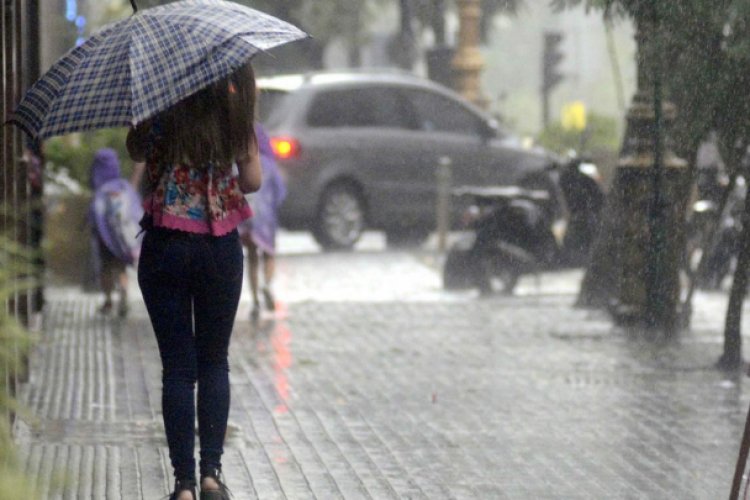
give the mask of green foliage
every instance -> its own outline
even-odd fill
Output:
[[[598,9],[604,11],[605,15],[610,16],[630,16],[637,17],[641,15],[646,15],[651,9],[655,2],[662,2],[666,7],[676,3],[672,0],[551,0],[552,6],[560,10],[570,6],[584,5],[588,9]]]
[[[87,222],[87,216],[91,200],[91,196],[84,194],[68,194],[57,199],[47,214],[47,218],[45,226],[45,247],[50,250],[46,252],[45,259],[47,275],[47,282],[57,283],[65,285],[79,285],[86,282],[90,269],[88,269],[90,248],[91,228]]]
[[[560,153],[564,153],[572,149],[584,154],[594,151],[616,151],[619,147],[620,138],[618,134],[618,128],[617,121],[613,118],[595,114],[589,114],[587,121],[587,129],[582,132],[564,129],[560,123],[554,123],[545,128],[538,138],[537,143],[548,149]]]
[[[630,16],[639,26],[646,28],[639,49],[653,64],[642,67],[648,80],[658,70],[662,76],[667,98],[677,106],[677,116],[672,133],[677,153],[688,159],[693,158],[701,139],[712,129],[718,132],[724,158],[730,168],[737,163],[742,150],[736,144],[746,144],[750,136],[750,17],[750,2],[741,0],[553,0],[558,7],[582,5],[603,10],[605,17],[621,14]]]
[[[15,467],[7,466],[0,466],[0,500],[16,500],[20,498],[31,500],[38,497],[33,487],[28,479],[17,472]]]
[[[133,168],[125,147],[125,140],[127,133],[127,129],[103,129],[97,131],[52,138],[45,143],[45,155],[49,166],[53,169],[67,168],[72,178],[78,181],[86,188],[89,184],[89,171],[96,151],[102,148],[111,148],[118,152],[121,163],[122,176],[128,177]]]
[[[28,275],[32,265],[32,254],[26,249],[4,236],[0,236],[0,304],[4,304],[0,309],[0,500],[11,500],[19,498],[37,499],[32,483],[23,475],[20,467],[16,460],[16,450],[13,442],[10,425],[10,414],[19,412],[20,408],[12,396],[9,384],[11,377],[7,376],[23,369],[22,357],[27,353],[31,343],[30,335],[9,312],[5,306],[18,292],[31,289],[33,281],[23,277]]]

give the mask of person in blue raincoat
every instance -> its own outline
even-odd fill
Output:
[[[266,310],[275,311],[275,297],[271,287],[275,271],[275,239],[278,226],[278,210],[286,195],[286,188],[273,155],[269,137],[257,122],[255,128],[258,141],[262,172],[262,182],[260,190],[249,196],[250,203],[254,213],[252,218],[245,221],[238,227],[241,239],[247,250],[248,266],[248,273],[253,303],[250,320],[258,320],[260,313],[260,303],[259,290],[263,294]],[[263,286],[260,288],[259,269],[262,263],[263,270]]]

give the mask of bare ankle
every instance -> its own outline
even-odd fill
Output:
[[[217,490],[220,488],[219,485],[214,478],[207,476],[202,479],[201,484],[201,489],[210,490]]]

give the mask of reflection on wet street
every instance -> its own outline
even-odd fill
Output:
[[[479,297],[475,292],[443,292],[438,273],[439,256],[429,251],[391,251],[377,246],[344,253],[319,253],[297,235],[282,235],[276,290],[280,307],[251,324],[249,299],[242,300],[230,353],[232,405],[224,468],[235,498],[454,498],[477,499],[598,498],[711,499],[727,497],[750,394],[744,376],[728,376],[710,368],[722,349],[721,324],[727,297],[721,293],[701,293],[697,299],[693,330],[670,343],[613,328],[605,314],[573,308],[579,270],[523,278],[516,296]],[[92,299],[58,290],[52,294],[45,338],[32,359],[33,376],[22,396],[41,424],[23,434],[26,467],[55,498],[84,498],[86,492],[105,492],[91,498],[158,498],[170,478],[160,414],[160,369],[155,343],[142,306],[135,305],[132,316],[123,324],[96,316]],[[72,478],[68,496],[54,494],[53,470],[66,471]]]

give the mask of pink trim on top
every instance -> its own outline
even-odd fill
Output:
[[[150,203],[144,202],[144,210],[152,217],[154,226],[194,233],[203,234],[210,234],[213,236],[222,236],[234,230],[242,221],[252,217],[252,210],[247,204],[242,207],[227,214],[225,218],[215,221],[195,220],[164,213],[160,211],[152,212]]]

